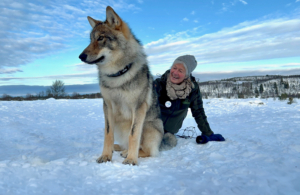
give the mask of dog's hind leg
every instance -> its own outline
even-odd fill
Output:
[[[123,164],[126,164],[137,165],[139,148],[140,148],[140,143],[143,125],[145,118],[148,106],[145,102],[141,104],[141,106],[135,111],[133,111],[131,132],[130,132],[129,136],[128,153],[127,157],[123,162]]]
[[[151,155],[149,151],[145,152],[145,151],[141,149],[140,148],[138,157],[145,158],[146,157],[150,157]]]
[[[123,151],[122,147],[120,145],[116,144],[114,144],[114,151]]]
[[[114,143],[114,120],[112,116],[112,107],[109,103],[108,106],[105,101],[103,104],[103,108],[105,116],[105,129],[104,133],[105,133],[104,145],[102,154],[97,160],[98,163],[101,163],[105,162],[110,161],[112,160],[112,156]]]
[[[138,157],[149,157],[150,156],[150,152],[148,151],[146,152],[141,149],[140,148],[138,155]],[[128,150],[123,150],[120,155],[124,158],[126,158],[128,155]]]
[[[139,157],[143,157],[156,156],[159,154],[159,147],[161,143],[163,135],[163,125],[161,121],[162,120],[155,120],[153,121],[145,122],[142,136],[141,141],[141,149],[139,153]]]
[[[127,158],[128,154],[128,150],[123,150],[120,154],[120,156],[124,157],[122,158]]]

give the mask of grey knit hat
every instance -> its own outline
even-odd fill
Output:
[[[194,56],[192,55],[185,55],[178,57],[173,63],[172,68],[174,64],[179,64],[177,63],[183,64],[186,70],[186,76],[189,77],[192,71],[196,68],[197,64],[197,62]]]

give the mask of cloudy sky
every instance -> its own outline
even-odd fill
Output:
[[[200,1],[190,0],[97,0],[84,0],[80,1],[58,0],[47,1],[41,0],[0,0],[0,86],[11,85],[51,85],[55,79],[63,80],[66,85],[91,84],[97,83],[96,65],[85,65],[77,58],[89,42],[89,33],[91,29],[86,17],[90,16],[96,19],[105,20],[105,9],[107,5],[112,6],[122,19],[128,23],[136,36],[142,43],[148,56],[149,65],[153,74],[162,74],[168,69],[176,57],[185,54],[191,54],[196,56],[198,65],[194,73],[201,81],[241,76],[281,74],[285,75],[300,74],[300,0],[204,0]]]

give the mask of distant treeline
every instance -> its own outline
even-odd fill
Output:
[[[203,82],[199,83],[200,88],[203,98],[249,98],[253,97],[268,98],[276,98],[285,99],[290,97],[295,98],[300,98],[300,75],[285,76],[275,75],[267,75],[265,76],[258,76],[238,77],[213,81]]]
[[[202,96],[204,99],[211,98],[250,98],[254,97],[259,98],[277,98],[281,99],[294,98],[300,98],[300,75],[283,76],[277,75],[268,75],[264,76],[258,76],[238,77],[227,79],[218,80],[205,82],[198,82]],[[7,94],[3,94],[0,100],[8,101],[37,100],[44,100],[49,98],[62,99],[85,99],[102,98],[101,93],[84,94],[82,95],[76,92],[71,95],[66,94],[64,84],[62,81],[57,80],[45,91],[40,92],[36,95],[28,94],[24,97],[13,97]]]
[[[38,95],[34,95],[28,94],[24,97],[20,96],[13,97],[9,95],[5,94],[4,93],[0,99],[0,100],[5,101],[24,101],[41,100],[45,100],[50,98],[61,99],[89,99],[102,98],[102,97],[101,93],[83,94],[82,95],[78,93],[74,92],[72,95],[68,95],[66,94],[59,96],[55,96],[52,94],[45,95],[41,95],[40,92]]]
[[[65,93],[65,89],[64,82],[60,80],[57,80],[53,82],[52,86],[51,86],[45,91],[46,92],[42,91],[36,94],[38,95],[33,95],[29,93],[24,97],[20,96],[13,97],[7,94],[3,94],[0,100],[5,101],[20,101],[27,100],[25,101],[38,100],[44,100],[49,98],[62,99],[84,99],[86,98],[91,99],[98,98],[102,98],[102,96],[100,93],[84,94],[82,95],[74,91],[72,95],[67,95],[69,94]]]

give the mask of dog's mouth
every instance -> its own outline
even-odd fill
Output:
[[[80,54],[79,58],[84,62],[90,64],[95,64],[101,62],[103,62],[105,58],[105,56],[104,55],[99,58],[98,59],[91,62],[87,61],[88,55],[85,54],[85,53],[81,53],[83,54]]]
[[[101,56],[101,57],[94,61],[90,62],[87,63],[91,64],[95,64],[101,62],[103,62],[105,58],[105,56]]]

